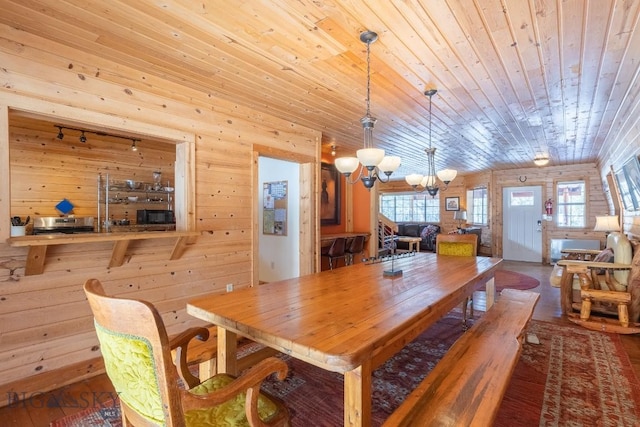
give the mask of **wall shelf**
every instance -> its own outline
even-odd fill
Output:
[[[161,232],[139,232],[105,233],[69,234],[51,234],[10,237],[6,242],[13,247],[29,247],[25,272],[25,276],[43,274],[47,248],[52,245],[93,243],[98,242],[114,242],[109,268],[122,266],[130,242],[134,240],[144,240],[166,238],[175,239],[175,244],[169,258],[171,260],[180,259],[187,247],[195,242],[201,232],[175,231],[163,231]]]

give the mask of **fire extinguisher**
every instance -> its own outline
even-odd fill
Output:
[[[548,199],[545,203],[545,208],[547,216],[548,215],[552,215],[553,205],[552,199]]]

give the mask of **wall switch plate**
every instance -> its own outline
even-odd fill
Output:
[[[230,283],[226,285],[226,292],[232,292],[233,290],[233,284]]]

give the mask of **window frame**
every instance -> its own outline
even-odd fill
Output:
[[[398,223],[425,223],[440,224],[441,220],[440,205],[440,193],[436,197],[432,197],[427,193],[405,192],[387,192],[379,194],[379,212],[386,216],[391,220]],[[399,215],[398,212],[397,202],[394,207],[394,216],[392,217],[387,215],[383,210],[383,197],[391,197],[398,198],[396,197],[410,196],[412,204],[411,209],[411,220],[398,220]],[[424,205],[424,214],[423,219],[415,220],[415,215],[413,201],[414,203],[416,197],[424,197],[425,204]],[[432,208],[431,213],[432,217],[434,211],[437,216],[437,220],[428,220],[429,216],[428,201],[435,200],[435,212]]]
[[[590,216],[589,211],[589,189],[588,180],[584,178],[576,178],[572,179],[568,178],[569,179],[554,180],[554,199],[553,201],[554,205],[553,207],[554,223],[560,229],[570,230],[568,229],[578,230],[587,228],[588,220]],[[582,184],[584,189],[583,202],[579,203],[574,202],[568,203],[562,203],[558,196],[559,187],[563,185],[573,184]],[[582,225],[578,226],[560,224],[559,220],[560,218],[561,206],[583,206],[583,218]],[[577,215],[571,215],[575,217]]]
[[[474,226],[489,227],[489,195],[488,186],[484,185],[480,185],[467,190],[467,203],[468,223]],[[478,190],[484,190],[486,197],[478,198],[486,202],[483,207],[483,214],[480,215],[484,218],[485,222],[475,222],[474,219],[475,215],[474,214],[475,208],[474,203],[475,199],[474,194]]]

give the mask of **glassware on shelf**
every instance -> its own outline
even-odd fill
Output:
[[[158,191],[162,190],[162,185],[161,181],[162,179],[162,175],[161,171],[154,171],[153,174],[153,179],[154,183],[153,190]]]

